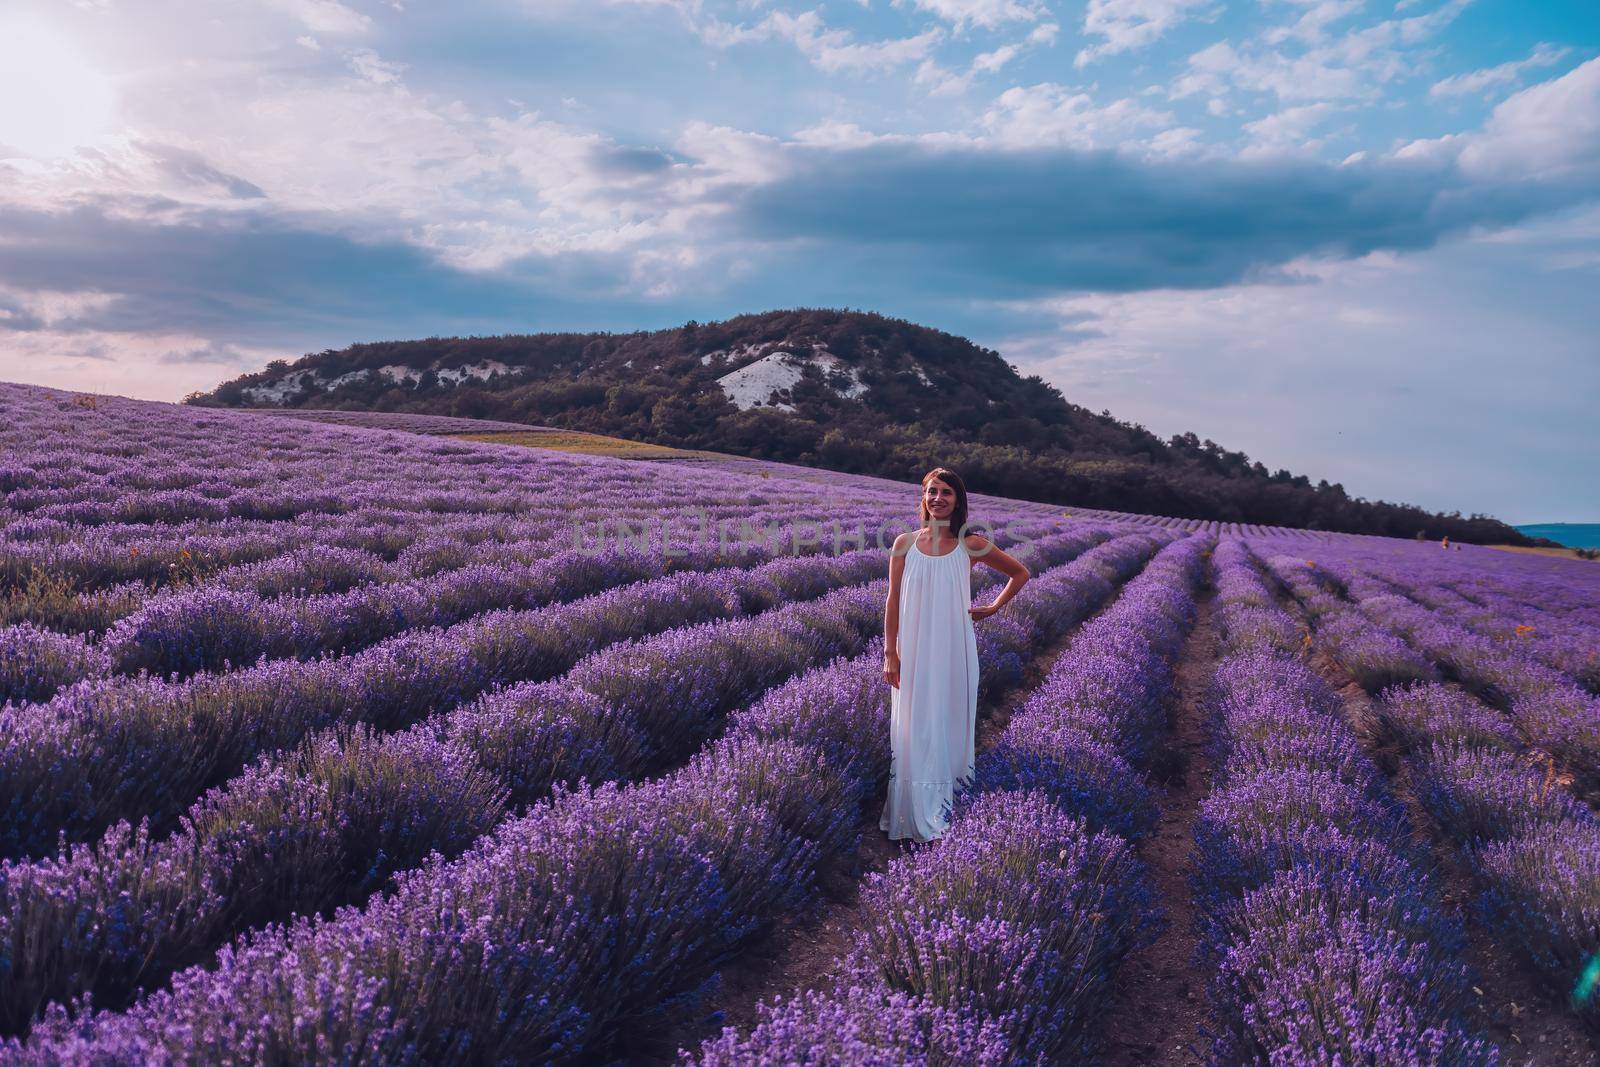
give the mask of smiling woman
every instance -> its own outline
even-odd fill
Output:
[[[890,686],[890,767],[887,797],[878,825],[893,840],[930,841],[942,835],[948,826],[955,792],[965,787],[974,771],[979,662],[974,621],[990,617],[1019,591],[1031,575],[1025,566],[983,537],[969,532],[967,491],[959,474],[938,466],[923,476],[919,531],[900,534],[892,550],[885,616],[885,680]],[[1008,582],[991,604],[975,607],[971,602],[973,565],[980,560],[1006,575]]]
[[[109,128],[114,101],[113,83],[105,74],[94,68],[68,39],[42,23],[18,18],[0,18],[0,158],[30,157],[47,160],[68,154],[76,147],[89,142]]]

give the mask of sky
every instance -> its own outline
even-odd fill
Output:
[[[1069,400],[1168,435],[1191,431],[1266,463],[1342,484],[1352,495],[1523,521],[1600,521],[1600,3],[1579,0],[487,0],[5,0],[0,5],[0,379],[172,401],[278,359],[369,340],[556,330],[639,330],[801,305],[869,309],[968,337],[1059,387]]]

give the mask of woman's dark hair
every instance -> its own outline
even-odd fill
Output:
[[[960,538],[968,520],[968,501],[966,488],[960,476],[948,468],[936,467],[922,477],[921,485],[924,491],[930,481],[937,479],[946,483],[954,490],[956,499],[954,508],[949,520],[951,533]],[[919,498],[919,516],[921,525],[926,525],[933,519],[927,509],[925,496]]]

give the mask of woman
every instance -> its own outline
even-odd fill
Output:
[[[899,535],[891,552],[889,588],[885,612],[885,680],[891,687],[891,766],[887,800],[879,824],[892,840],[909,838],[922,843],[941,836],[947,827],[955,788],[969,779],[974,769],[978,660],[973,621],[991,616],[1012,599],[1032,575],[1024,565],[981,536],[967,533],[968,510],[966,489],[956,472],[940,467],[923,476],[919,530]],[[990,605],[971,605],[971,567],[979,559],[1008,576],[1008,583]]]

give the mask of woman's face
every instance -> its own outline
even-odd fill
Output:
[[[929,514],[933,519],[948,521],[955,509],[956,497],[955,490],[949,484],[935,477],[927,483],[923,490],[923,500]]]

